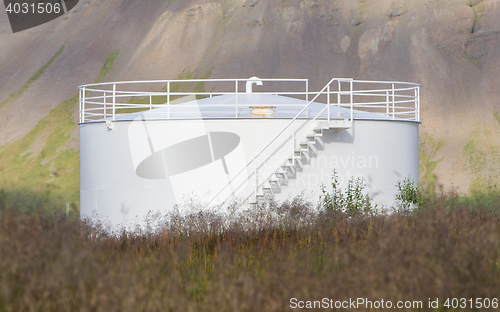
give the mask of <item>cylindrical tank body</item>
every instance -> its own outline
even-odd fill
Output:
[[[237,122],[233,120],[205,120],[202,125],[205,130],[193,131],[201,125],[197,120],[122,121],[113,123],[113,129],[109,130],[105,123],[94,123],[82,124],[80,132],[81,148],[81,213],[115,225],[139,222],[150,212],[169,212],[176,205],[193,199],[202,203],[208,202],[256,156],[291,120],[285,119],[244,119]],[[397,192],[396,183],[408,177],[418,183],[418,123],[405,121],[373,120],[354,120],[352,128],[343,130],[325,130],[309,160],[303,162],[303,166],[276,195],[276,199],[284,200],[303,193],[307,199],[314,202],[319,200],[321,185],[330,186],[333,170],[337,172],[342,188],[353,177],[365,178],[367,189],[375,204],[392,206]],[[199,150],[193,150],[195,159],[205,152],[206,162],[199,164],[188,159],[193,154],[185,153],[187,168],[176,170],[176,165],[154,162],[148,172],[139,172],[141,164],[154,154],[171,147],[194,138],[204,138],[203,133],[211,133],[214,140],[217,134],[232,133],[238,138],[224,157],[211,157],[210,149],[202,146],[203,140],[195,141]],[[220,203],[232,196],[243,198],[254,195],[257,187],[267,178],[292,154],[293,147],[287,142],[291,136],[284,136],[267,151],[276,159],[272,164],[257,163],[247,168],[221,195],[212,204]],[[299,120],[297,124],[305,124],[308,120]],[[169,175],[169,165],[175,174]]]

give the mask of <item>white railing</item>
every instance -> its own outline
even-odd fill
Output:
[[[301,91],[263,91],[254,93],[286,96],[306,100],[301,107],[309,107],[309,96],[314,95],[315,101],[325,104],[327,119],[340,117],[342,108],[349,109],[349,119],[353,120],[354,110],[371,112],[395,119],[402,119],[420,121],[420,86],[416,84],[403,82],[371,81],[365,81],[349,79],[333,79],[321,92],[309,92],[308,79],[265,79],[251,78],[249,79],[205,79],[169,80],[113,82],[84,85],[79,87],[80,92],[79,101],[79,122],[83,123],[110,120],[116,120],[117,116],[139,111],[151,110],[153,114],[155,108],[166,108],[167,113],[162,112],[157,119],[171,119],[194,118],[189,113],[191,107],[203,103],[176,105],[176,115],[172,116],[170,109],[175,99],[186,96],[194,96],[198,99],[229,94],[236,95],[233,103],[215,104],[206,104],[215,110],[229,108],[234,109],[234,114],[229,117],[224,114],[224,118],[243,118],[241,112],[250,109],[238,104],[238,96],[245,94],[248,90],[242,90],[240,83],[252,84],[256,82],[273,83],[302,84]],[[196,91],[208,87],[204,84],[219,84],[223,86],[221,91]],[[297,118],[309,118],[308,110],[304,109]],[[297,112],[297,104],[284,104],[280,106],[294,106]],[[136,91],[141,88],[161,91]],[[186,108],[184,118],[182,108]],[[191,87],[194,91],[187,91]]]
[[[238,104],[238,95],[246,94],[250,84],[255,83],[259,84],[263,82],[284,83],[301,83],[304,91],[285,91],[259,92],[259,94],[270,94],[295,97],[303,97],[308,102],[308,79],[261,79],[256,77],[248,79],[197,79],[175,80],[133,81],[92,84],[80,86],[79,113],[79,119],[80,123],[99,121],[109,118],[114,121],[117,115],[124,114],[136,111],[152,110],[156,108],[167,108],[167,115],[162,114],[158,119],[179,119],[179,117],[171,117],[170,108],[173,104],[172,99],[189,96],[194,96],[198,99],[223,95],[235,95],[235,101],[231,103],[206,105],[207,107],[218,108],[233,107],[235,114],[230,118],[240,118],[240,111],[245,109]],[[217,83],[223,85],[227,91],[185,91],[191,87],[195,89],[200,86],[204,89],[206,83]],[[148,86],[152,89],[163,89],[160,91],[132,91],[126,90],[128,86],[144,86]],[[185,104],[181,107],[186,109],[186,113],[192,112],[189,109],[198,105]],[[243,90],[239,85],[243,82],[248,86]],[[177,110],[178,115],[182,115],[182,111]],[[191,119],[192,115],[185,117]],[[143,103],[138,103],[141,98]]]

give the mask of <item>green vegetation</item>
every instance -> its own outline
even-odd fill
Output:
[[[398,194],[396,195],[396,199],[397,203],[396,212],[402,215],[407,216],[413,216],[418,213],[419,209],[424,205],[425,201],[423,197],[422,189],[417,185],[414,180],[411,180],[407,178],[403,178],[405,179],[397,182]]]
[[[280,206],[270,205],[259,207],[252,213],[228,219],[216,213],[206,212],[186,216],[172,215],[160,227],[131,234],[126,232],[111,234],[86,222],[60,216],[49,220],[37,214],[30,216],[15,212],[23,209],[13,206],[10,210],[0,198],[0,311],[287,311],[290,307],[290,299],[307,300],[363,298],[396,302],[400,300],[421,301],[425,304],[438,297],[441,304],[448,298],[497,298],[500,290],[500,199],[496,199],[494,212],[462,203],[453,197],[442,197],[425,203],[416,215],[410,218],[399,214],[387,216],[351,216],[334,210],[316,211],[298,199]]]
[[[495,113],[494,111],[494,115],[493,113],[495,119],[500,126],[500,114],[497,110]]]
[[[31,194],[35,197],[39,197],[41,201],[50,201],[61,208],[66,200],[75,203],[79,202],[79,153],[70,147],[72,132],[75,126],[73,119],[74,110],[79,97],[74,97],[65,101],[55,108],[44,118],[22,139],[13,143],[0,151],[0,181],[3,189],[9,194],[17,194],[22,193]]]
[[[106,76],[110,73],[119,54],[120,50],[118,50],[115,52],[110,54],[106,59],[103,67],[100,72],[99,76],[95,82],[96,83],[101,83]]]
[[[205,92],[205,82],[200,81],[195,83],[185,82],[174,82],[170,84],[170,92],[186,92],[201,93]],[[145,105],[147,104],[160,105],[167,103],[167,96],[151,96],[151,100],[149,96],[131,97],[128,104],[138,104]],[[200,69],[196,69],[191,72],[185,69],[177,76],[177,80],[206,79],[210,78],[210,76],[214,67],[210,67],[199,76],[197,74]],[[148,106],[143,108],[124,108],[116,110],[117,114],[122,114],[140,112],[149,110]],[[184,96],[170,96],[170,102],[181,98]],[[208,97],[204,95],[196,95],[196,99],[202,99]],[[160,92],[167,92],[168,87],[166,86],[162,88]]]
[[[13,202],[21,205],[24,211],[34,212],[38,211],[47,214],[51,214],[58,210],[61,211],[65,209],[67,200],[71,203],[71,211],[77,211],[79,203],[79,151],[73,147],[77,142],[74,115],[78,107],[78,94],[70,99],[65,100],[40,121],[25,137],[7,146],[0,150],[0,184],[4,197]],[[112,68],[117,52],[109,55],[100,74],[99,79],[106,76]]]
[[[420,184],[422,185],[423,191],[427,197],[431,197],[434,195],[436,187],[436,176],[433,172],[435,169],[438,163],[444,159],[435,160],[435,156],[445,143],[441,140],[437,141],[429,134],[425,134],[424,138],[420,141],[419,158],[420,160],[419,169],[421,177],[420,178]]]
[[[479,172],[487,162],[488,155],[487,155],[486,151],[482,150],[481,146],[478,142],[474,140],[470,140],[464,147],[463,152],[464,156],[466,156],[467,160],[467,170],[474,174]]]
[[[324,185],[321,185],[320,206],[327,211],[333,211],[345,214],[350,217],[358,216],[377,216],[391,211],[403,216],[415,216],[419,210],[425,203],[424,196],[420,187],[416,185],[414,181],[406,178],[402,181],[398,181],[396,185],[398,192],[396,196],[395,206],[391,207],[381,207],[372,204],[369,193],[365,191],[365,181],[361,178],[352,178],[348,181],[345,189],[343,191],[339,186],[338,175],[335,169],[332,176],[332,189],[329,193]]]
[[[320,198],[321,205],[327,210],[341,212],[351,216],[365,216],[378,215],[377,207],[372,205],[369,195],[365,190],[365,181],[360,178],[355,179],[353,178],[348,181],[345,190],[340,189],[338,179],[338,175],[334,169],[331,183],[333,192],[329,193],[323,184],[321,188],[322,194]]]
[[[65,45],[63,45],[48,62],[37,71],[34,75],[30,77],[22,87],[18,90],[10,95],[4,102],[0,103],[0,108],[10,103],[15,101],[20,96],[41,76],[45,73],[46,70],[60,54],[64,51]]]
[[[499,184],[500,169],[498,166],[500,159],[500,152],[495,139],[491,139],[498,136],[498,129],[487,128],[483,126],[478,128],[470,134],[469,140],[465,145],[462,153],[466,161],[462,169],[472,176],[472,182],[469,188],[469,192],[471,195],[475,195],[483,193],[488,194],[495,191],[500,191],[495,184]]]

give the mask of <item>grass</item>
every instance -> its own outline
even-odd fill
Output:
[[[260,207],[249,214],[228,220],[217,214],[208,212],[171,218],[170,222],[155,230],[112,235],[86,222],[60,216],[50,219],[18,213],[18,207],[7,208],[7,203],[0,201],[0,311],[289,311],[290,299],[309,300],[363,298],[396,302],[400,300],[422,300],[426,305],[429,299],[439,298],[441,306],[437,311],[445,310],[442,305],[446,298],[497,298],[500,291],[500,235],[499,200],[495,200],[496,212],[486,211],[479,205],[469,206],[452,196],[439,198],[424,205],[413,218],[397,215],[350,218],[339,212],[318,212],[299,199],[281,206],[275,205]]]
[[[442,158],[436,161],[435,156],[445,143],[441,140],[437,141],[429,134],[425,134],[425,136],[420,140],[419,157],[420,162],[419,165],[419,170],[421,174],[420,182],[427,196],[431,196],[435,193],[436,187],[436,176],[434,171],[439,162],[440,162],[444,159]]]
[[[119,55],[120,50],[116,50],[118,51],[112,53],[107,57],[103,66],[97,79],[94,83],[99,83],[103,82],[103,79],[112,71],[114,64],[116,60]]]
[[[78,211],[79,201],[79,151],[70,147],[71,141],[77,139],[70,136],[77,126],[74,120],[74,114],[78,109],[78,94],[73,97],[64,101],[52,110],[24,137],[0,150],[0,187],[5,197],[15,202],[24,203],[23,207],[24,211],[41,211],[50,214],[57,210],[65,210],[67,200],[72,204],[70,209]],[[110,54],[107,58],[97,80],[102,79],[111,71],[118,52]],[[42,68],[38,73],[42,73],[46,69]],[[56,54],[48,64],[52,62]]]
[[[72,118],[78,97],[76,96],[65,101],[55,108],[44,118],[22,139],[11,144],[0,152],[0,180],[2,188],[7,192],[36,193],[45,200],[61,203],[67,201],[77,202],[79,198],[79,152],[65,146],[69,141],[75,125]],[[41,140],[44,146],[37,151],[31,152],[30,148]]]
[[[493,115],[498,124],[499,126],[500,124],[500,113],[496,111],[495,111]]]
[[[170,84],[170,92],[187,92],[200,93],[205,92],[205,82],[200,81],[195,83],[185,82],[175,82]],[[128,104],[149,105],[150,103],[154,105],[161,105],[167,103],[167,96],[153,96],[150,101],[149,95],[140,97],[135,96],[130,98]],[[197,78],[199,69],[196,69],[191,72],[185,69],[177,76],[177,80],[204,79],[208,79],[210,76],[214,67],[210,67]],[[145,111],[149,110],[149,107],[145,107],[141,108],[121,108],[116,110],[116,114],[124,114]],[[183,96],[170,96],[170,101],[172,101],[180,98]],[[208,97],[205,95],[196,95],[197,100]],[[161,92],[167,92],[167,85],[161,89]]]
[[[37,71],[34,75],[30,77],[22,87],[18,90],[10,95],[4,102],[0,103],[0,108],[7,105],[8,104],[13,102],[27,90],[38,78],[44,74],[46,70],[60,54],[64,51],[65,47],[65,45],[63,45],[48,62]]]
[[[478,127],[470,133],[468,140],[463,149],[462,154],[465,160],[463,167],[463,170],[469,174],[472,179],[469,189],[470,194],[480,193],[486,190],[491,191],[491,188],[498,189],[495,185],[499,182],[498,178],[500,171],[497,164],[500,158],[500,153],[495,139],[499,132],[497,127],[487,127],[483,125]]]

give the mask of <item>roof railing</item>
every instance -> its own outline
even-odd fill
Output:
[[[353,120],[353,110],[364,111],[382,115],[394,119],[403,119],[415,121],[420,121],[420,85],[406,82],[375,81],[355,80],[348,78],[334,78],[321,92],[309,92],[309,79],[262,79],[254,77],[247,79],[200,79],[135,81],[113,82],[83,85],[79,87],[79,123],[111,121],[117,120],[117,116],[141,111],[150,110],[153,115],[156,108],[166,108],[168,114],[162,114],[158,119],[168,119],[191,118],[188,114],[189,108],[199,104],[190,105],[187,103],[176,107],[176,116],[172,116],[170,108],[174,105],[175,100],[187,96],[194,96],[199,99],[224,95],[235,95],[235,102],[220,104],[206,104],[214,108],[229,108],[234,109],[234,114],[231,118],[243,118],[241,112],[247,109],[238,102],[238,96],[252,92],[260,94],[270,94],[296,98],[304,100],[303,108],[310,105],[309,96],[314,95],[317,102],[326,104],[328,120],[343,108],[350,109],[350,119]],[[302,83],[301,91],[262,91],[258,92],[245,90],[240,87],[240,83],[251,84],[257,82],[287,83]],[[213,84],[224,84],[225,88],[220,91],[213,90],[205,92],[203,86],[208,83]],[[129,91],[140,86],[145,86],[152,90],[161,91]],[[308,110],[305,110],[305,118],[308,118]],[[192,91],[185,91],[190,87],[195,89]],[[291,106],[286,103],[281,106]],[[187,108],[184,113],[181,108]],[[333,80],[338,83],[332,85]]]

